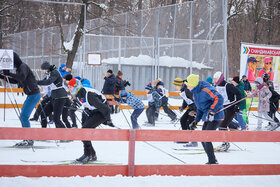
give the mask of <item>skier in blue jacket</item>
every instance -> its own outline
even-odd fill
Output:
[[[223,97],[207,82],[203,81],[199,81],[199,75],[192,74],[187,77],[187,81],[185,83],[190,91],[193,93],[194,101],[195,104],[197,108],[197,115],[195,120],[193,124],[197,124],[200,120],[204,121],[203,125],[202,130],[216,130],[216,129],[224,118],[224,113],[223,111],[219,112],[217,112],[223,108]],[[213,147],[212,142],[202,142],[203,147],[208,157],[208,162],[205,164],[218,164],[218,163],[215,156]]]

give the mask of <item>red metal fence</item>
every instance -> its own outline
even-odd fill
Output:
[[[134,165],[135,155],[135,141],[198,141],[227,142],[280,142],[280,132],[263,132],[229,131],[190,131],[168,130],[130,130],[96,129],[52,129],[30,128],[0,128],[0,139],[5,140],[22,140],[26,139],[41,140],[83,140],[106,141],[129,141],[129,157],[127,165],[0,165],[0,176],[11,177],[20,176],[33,177],[52,176],[56,177],[85,176],[114,176],[120,174],[124,176],[137,176],[160,175],[167,175],[178,176],[183,175],[196,176],[219,175],[280,175],[280,164],[226,165]]]

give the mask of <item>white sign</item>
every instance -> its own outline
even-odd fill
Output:
[[[14,68],[14,61],[13,50],[9,49],[0,49],[0,70],[13,70]]]
[[[101,65],[101,54],[99,53],[88,53],[88,65]]]

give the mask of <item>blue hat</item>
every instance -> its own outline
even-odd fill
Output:
[[[73,78],[80,80],[82,79],[82,78],[78,76],[77,76]]]
[[[258,60],[254,57],[250,57],[247,59],[247,63],[252,62],[258,62]]]
[[[127,94],[126,90],[121,90],[120,95],[122,97],[126,97],[128,93]]]
[[[211,77],[207,77],[206,79],[206,83],[207,81],[208,83],[213,84],[213,78]]]
[[[66,64],[61,64],[60,68],[62,68],[66,67]]]

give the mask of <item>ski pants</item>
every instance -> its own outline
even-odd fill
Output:
[[[37,121],[42,111],[44,113],[43,109],[48,102],[50,102],[50,99],[46,98],[45,100],[43,97],[43,99],[39,105],[38,106],[33,116],[33,119],[34,117]],[[52,120],[52,116],[50,114],[49,119],[50,120]]]
[[[208,162],[210,163],[214,163],[216,159],[214,152],[214,150],[212,142],[202,142],[202,145],[208,157]],[[203,130],[216,130],[218,126],[219,127],[221,122],[219,121],[213,120],[215,121],[209,122],[204,122],[202,129]]]
[[[189,124],[190,125],[195,119],[195,117],[194,116],[190,116],[189,113],[191,110],[187,110],[180,119],[180,122],[182,130],[190,130]]]
[[[276,116],[276,112],[277,112],[279,107],[279,103],[275,103],[271,102],[270,105],[270,112],[269,110],[268,114],[275,122],[279,122],[278,118]]]
[[[23,128],[24,127],[30,128],[30,125],[29,118],[33,110],[39,101],[40,101],[41,95],[40,93],[36,93],[38,94],[28,95],[27,97],[23,104],[21,112],[19,118],[20,116],[20,120]]]
[[[91,113],[89,116],[85,115],[83,117],[84,123],[83,121],[82,128],[93,128],[93,129],[97,127],[101,124],[105,122],[106,120],[103,116],[99,111],[98,111]],[[95,155],[96,153],[92,145],[91,141],[81,141],[83,142],[84,150],[84,154],[87,155]]]
[[[133,128],[134,129],[139,129],[139,126],[137,120],[138,118],[144,110],[144,108],[140,109],[135,109],[132,114],[131,116],[131,120]]]
[[[62,115],[62,119],[67,128],[77,127],[75,113],[74,114],[75,110],[71,109],[68,108],[71,107],[71,103],[69,99],[67,97],[63,110]],[[73,124],[71,127],[69,120],[68,122],[68,115],[71,119]]]
[[[146,115],[149,123],[154,124],[155,124],[155,118],[156,108],[153,104],[153,106],[148,106],[147,110],[146,111]]]
[[[63,111],[63,108],[65,104],[67,98],[62,98],[60,99],[52,99],[44,108],[44,109],[46,116],[49,116],[53,111],[53,118],[56,128],[66,128],[60,119],[61,115]],[[41,124],[42,128],[46,128],[47,126],[47,118],[43,116],[45,115],[41,113],[41,120],[42,118]]]
[[[243,118],[243,110],[239,110],[241,111],[237,113],[234,118],[235,119],[237,120],[241,127],[241,130],[246,130],[246,123]]]
[[[221,122],[219,127],[221,131],[222,130],[228,130],[226,129],[230,126],[230,122],[231,123],[233,119],[236,114],[232,109],[232,107],[225,109],[224,112],[224,116],[225,116],[223,121]]]

